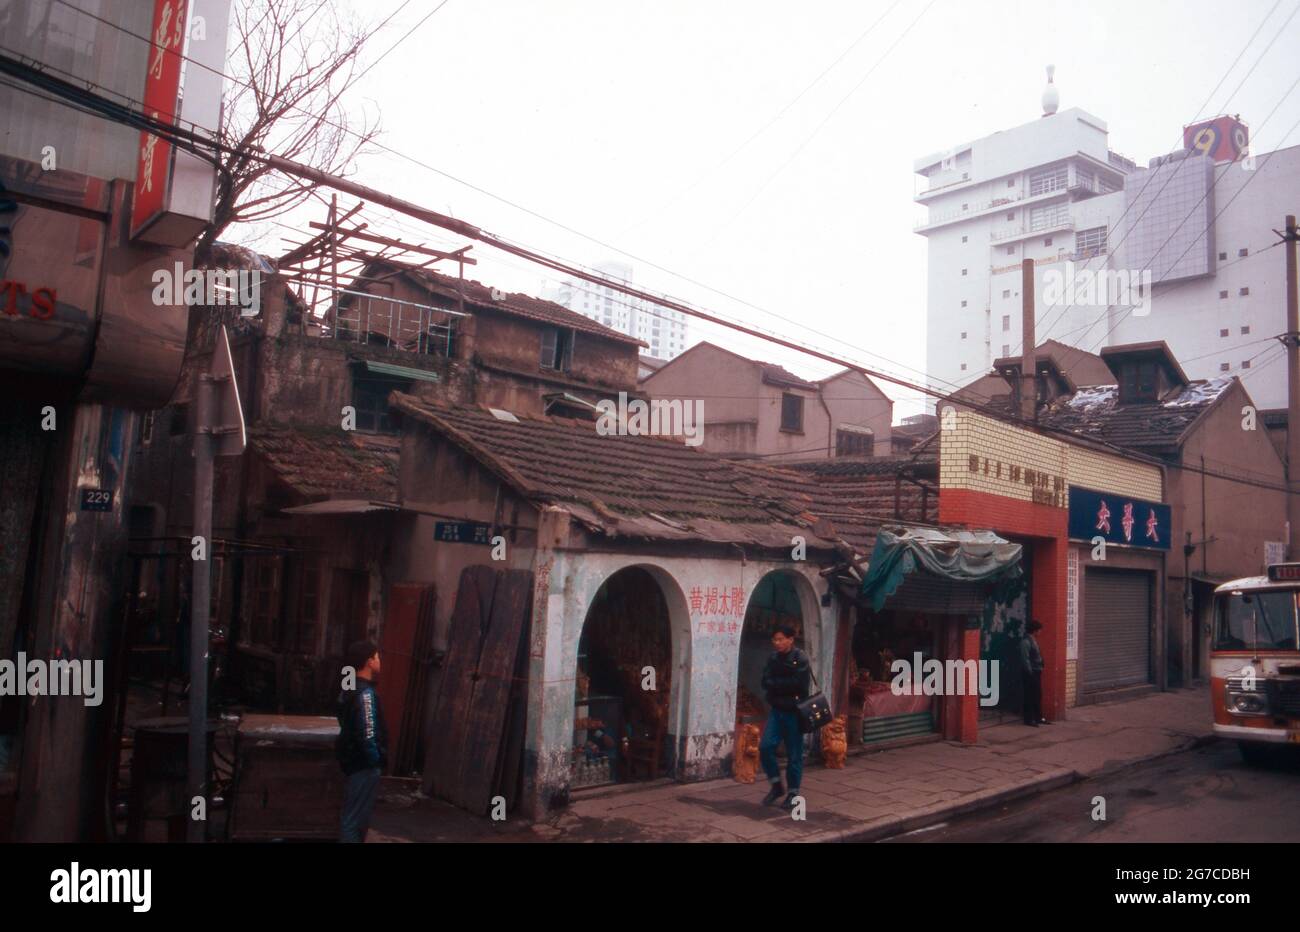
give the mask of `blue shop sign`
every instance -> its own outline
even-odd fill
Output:
[[[491,525],[472,522],[437,522],[435,526],[435,540],[441,542],[450,542],[467,543],[487,545],[491,545]]]
[[[1171,510],[1169,505],[1146,501],[1113,493],[1102,492],[1071,486],[1069,492],[1069,538],[1087,541],[1101,535],[1108,543],[1137,547],[1164,550],[1170,549],[1170,532]]]

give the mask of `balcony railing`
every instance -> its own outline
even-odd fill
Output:
[[[408,352],[454,358],[457,345],[457,318],[467,315],[458,311],[341,289],[335,294],[349,296],[339,300],[333,329],[323,328],[322,337],[371,345],[379,345]]]

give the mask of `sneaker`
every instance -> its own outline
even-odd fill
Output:
[[[781,807],[786,810],[790,810],[794,807],[796,798],[797,798],[801,795],[797,789],[796,789],[789,792],[784,801],[782,802]]]
[[[779,783],[772,783],[769,791],[762,801],[762,805],[767,806],[771,805],[779,799],[785,791],[783,784]]]
[[[1043,717],[1038,720],[1038,724],[1047,724],[1049,725],[1053,723]]]

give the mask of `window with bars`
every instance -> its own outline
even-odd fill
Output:
[[[874,435],[871,430],[862,428],[839,428],[836,432],[836,449],[835,453],[836,457],[851,456],[871,456],[874,452]]]
[[[1051,168],[1041,170],[1030,175],[1029,195],[1034,196],[1065,189],[1068,183],[1068,168],[1065,164]]]
[[[273,559],[262,559],[255,562],[254,580],[248,641],[254,646],[270,649],[275,648],[275,623],[279,613],[279,563]]]
[[[1102,226],[1076,232],[1076,258],[1085,258],[1105,254],[1107,250],[1107,226]]]
[[[388,401],[390,393],[395,390],[404,392],[410,389],[410,381],[377,378],[363,371],[354,378],[353,387],[353,404],[356,410],[356,429],[361,432],[398,434],[396,422],[391,413]]]
[[[1069,219],[1069,209],[1067,203],[1037,206],[1030,210],[1030,231],[1036,231],[1052,228],[1065,224]]]

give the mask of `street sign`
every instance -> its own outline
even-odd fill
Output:
[[[439,542],[455,542],[491,545],[491,525],[472,522],[437,522],[435,529],[435,540]]]
[[[85,511],[108,512],[112,510],[113,494],[112,489],[82,489],[80,510]]]

